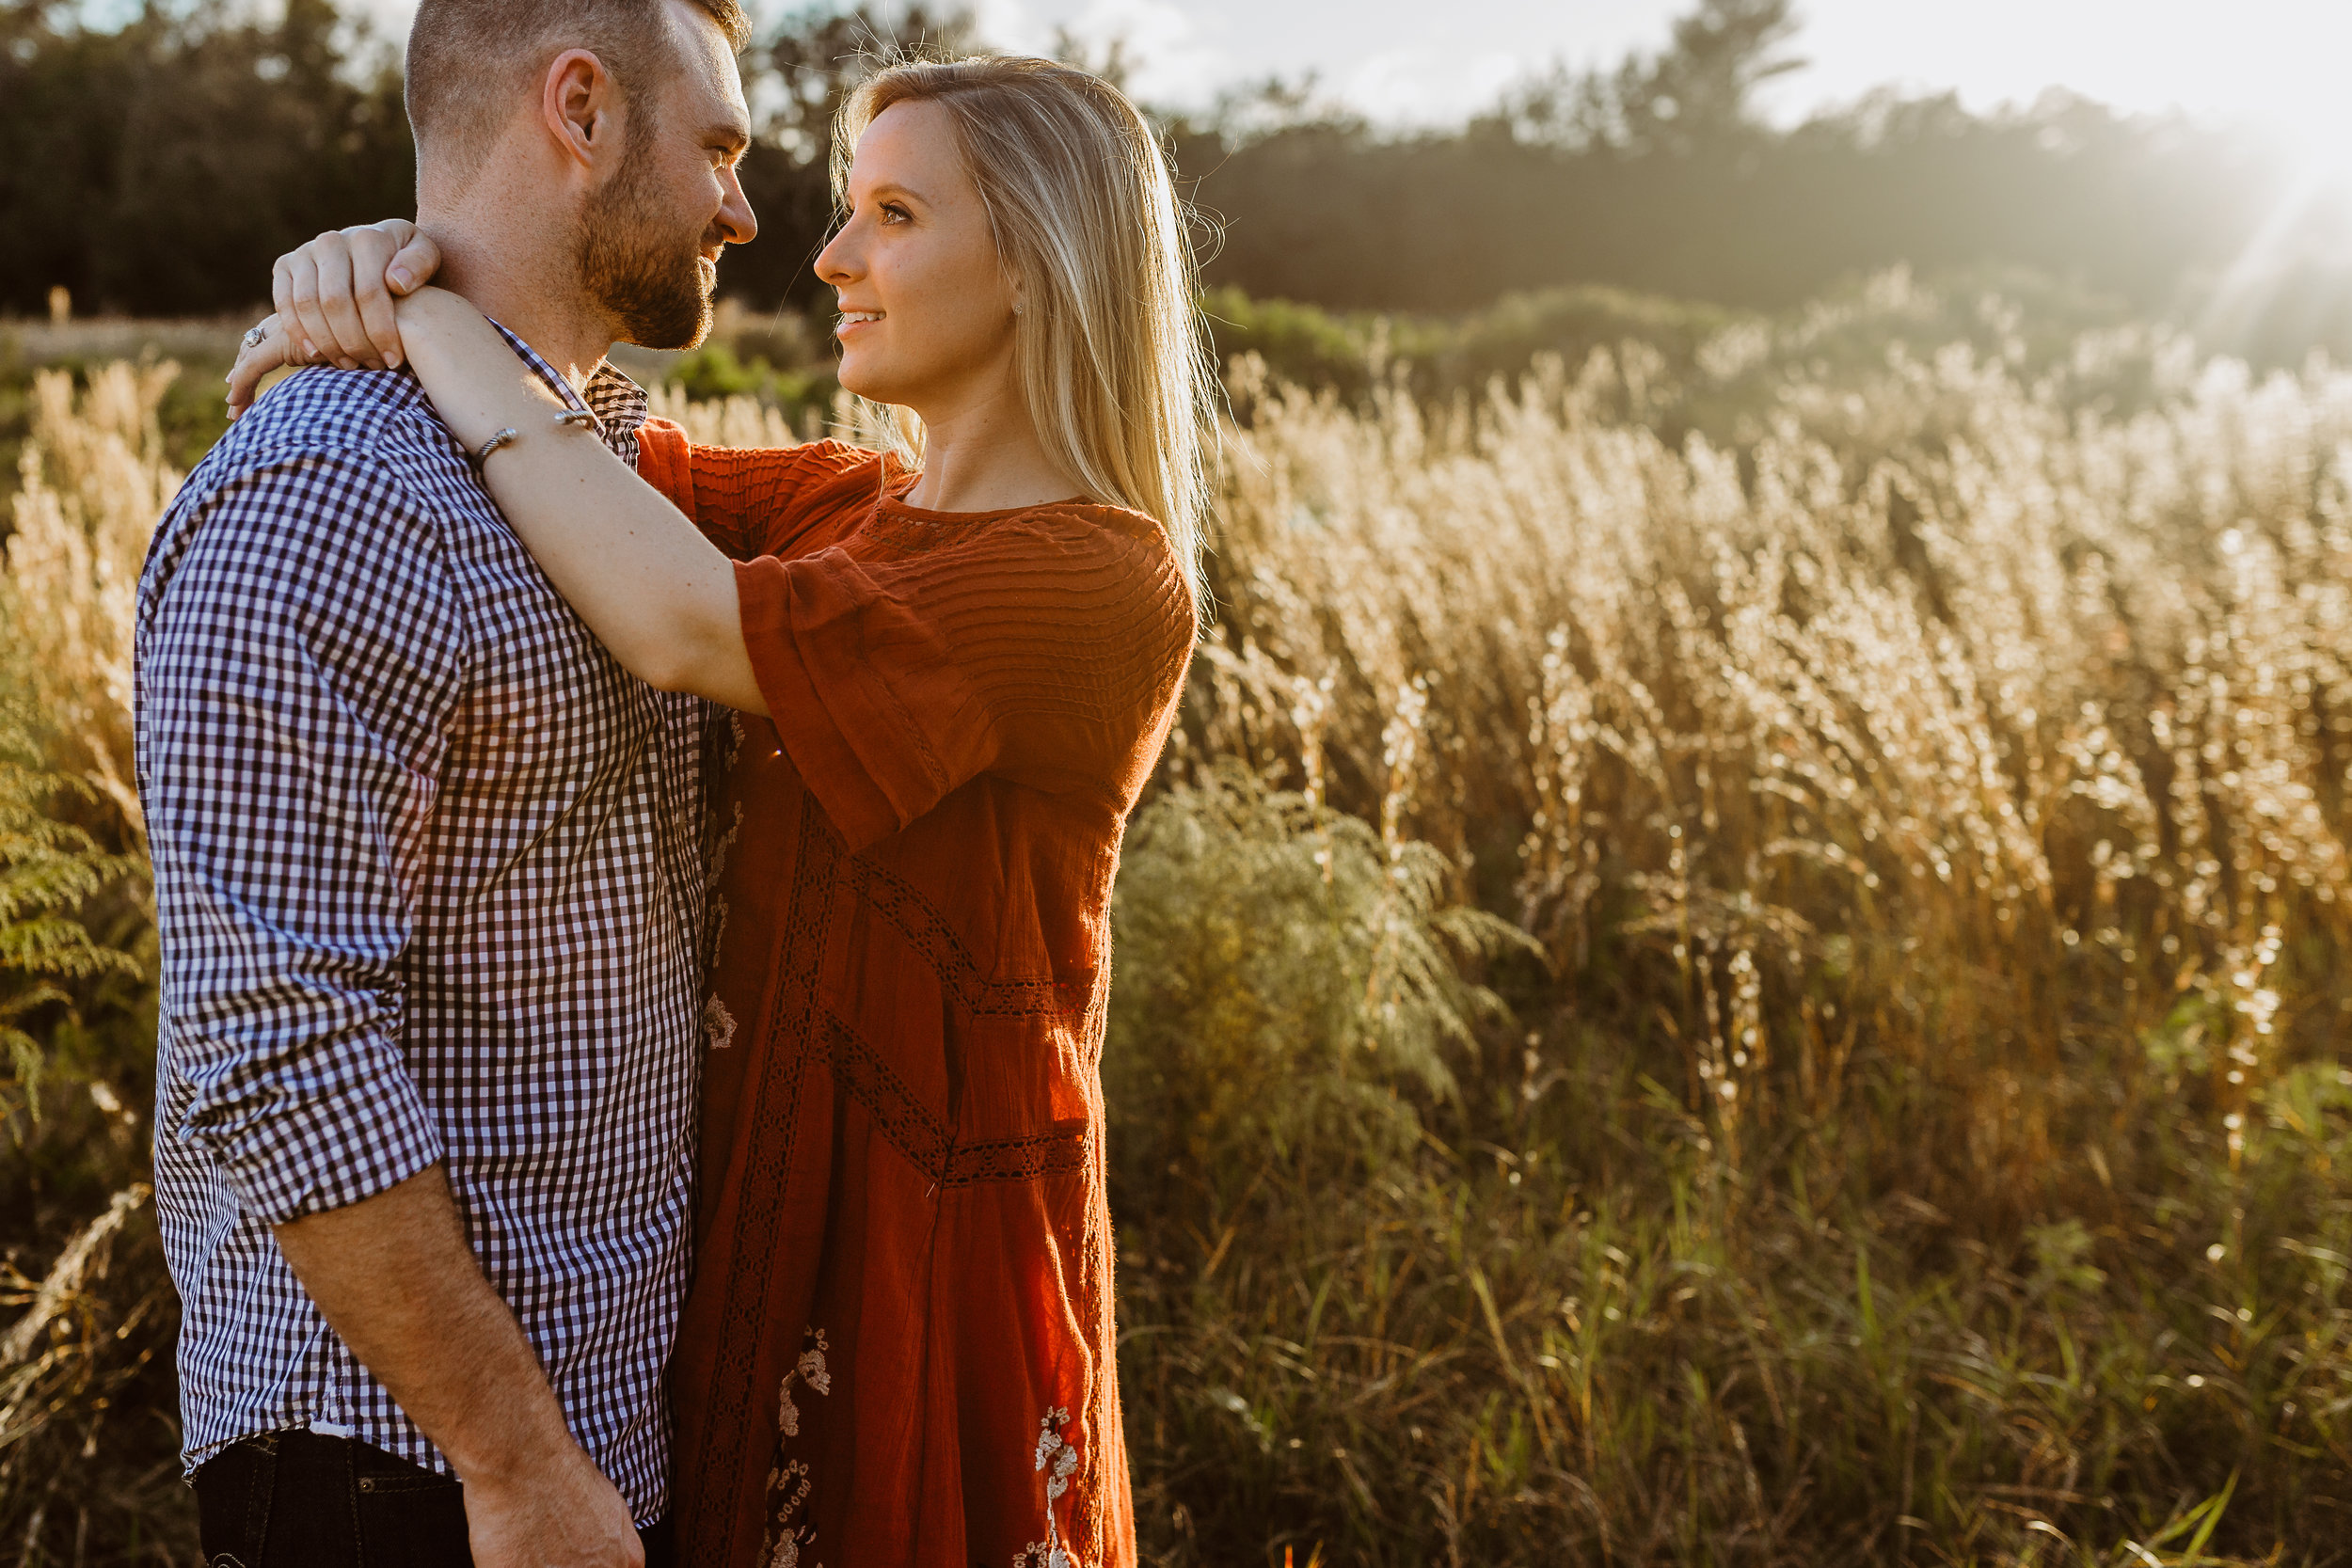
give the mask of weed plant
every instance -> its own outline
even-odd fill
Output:
[[[1445,1046],[1445,1088],[1392,1053],[1388,1080],[1421,1136],[1375,1140],[1299,1090],[1254,1089],[1288,1128],[1251,1149],[1185,1150],[1188,1103],[1160,1088],[1170,1033],[1216,1035],[1236,1004],[1175,987],[1188,964],[1128,902],[1158,883],[1148,817],[1122,881],[1119,1018],[1106,1064],[1116,1138],[1167,1157],[1126,1180],[1128,1364],[1149,1550],[1158,1561],[1726,1562],[2338,1560],[2345,1554],[2346,1264],[2345,859],[2352,521],[2343,461],[2352,380],[2137,363],[2153,395],[2115,414],[2116,341],[2096,339],[2030,381],[2018,356],[1964,346],[1780,385],[1752,443],[1727,448],[1627,418],[1649,361],[1606,355],[1432,409],[1392,389],[1367,414],[1242,369],[1216,569],[1223,609],[1168,763],[1173,811],[1234,766],[1442,858],[1456,896],[1511,919],[1545,954],[1463,956],[1518,1019]],[[1318,996],[1327,961],[1227,972],[1262,1012],[1269,986]],[[1201,888],[1248,884],[1247,833]]]
[[[154,933],[131,756],[131,614],[138,564],[159,512],[179,483],[157,418],[177,367],[115,364],[93,372],[78,394],[68,372],[39,374],[0,578],[0,1032],[8,1075],[0,1081],[0,1303],[11,1315],[0,1337],[0,1547],[26,1564],[195,1560],[193,1519],[177,1473],[178,1431],[169,1361],[176,1310],[149,1208],[147,1130],[153,1085]]]
[[[1947,347],[1925,340],[1955,309],[1893,278],[1796,321],[1726,325],[1680,367],[1636,344],[1446,399],[1372,374],[1353,400],[1238,368],[1215,568],[1220,612],[1120,874],[1107,1085],[1121,1263],[1122,1372],[1144,1554],[1152,1563],[2328,1563],[2344,1560],[2352,1464],[2352,1074],[2338,1058],[2351,1006],[2352,380],[2322,371],[2260,380],[2125,328],[2051,346],[1997,308],[1967,304]],[[188,1560],[191,1530],[170,1456],[169,1307],[143,1189],[152,1066],[152,938],[127,769],[127,585],[174,472],[153,419],[166,384],[127,367],[38,392],[0,600],[10,736],[0,923],[44,922],[72,974],[0,938],[0,997],[32,1050],[14,1069],[0,1192],[13,1321],[0,1324],[0,1541],[27,1562]],[[754,399],[667,405],[720,439],[787,439],[783,417]]]

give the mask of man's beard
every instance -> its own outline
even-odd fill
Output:
[[[665,230],[649,189],[649,157],[633,142],[614,176],[589,198],[579,221],[577,250],[582,286],[590,297],[617,320],[624,341],[650,349],[685,349],[700,345],[712,321],[711,300],[702,265],[705,248],[716,241],[707,231],[684,241]]]

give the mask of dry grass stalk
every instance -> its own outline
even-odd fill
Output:
[[[183,477],[164,459],[155,405],[179,367],[168,363],[139,369],[118,361],[93,373],[80,395],[67,372],[40,372],[34,383],[36,411],[22,458],[22,486],[12,501],[14,529],[6,545],[5,603],[13,660],[58,748],[58,766],[98,789],[136,840],[142,830],[132,756],[132,627],[138,574],[156,521]]]

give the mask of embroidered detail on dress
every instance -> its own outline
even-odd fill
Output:
[[[713,893],[708,899],[706,920],[707,929],[706,967],[715,970],[720,960],[729,910],[728,901]]]
[[[720,883],[727,855],[740,835],[744,820],[744,808],[740,800],[734,802],[732,825],[723,833],[714,835],[707,854],[705,880],[707,893],[714,891]]]
[[[703,1022],[711,1049],[724,1049],[731,1045],[737,1027],[736,1021],[720,997],[714,994],[707,1001]]]
[[[1078,1463],[1077,1449],[1061,1433],[1072,1418],[1068,1409],[1054,1408],[1041,1418],[1035,1458],[1035,1468],[1047,1477],[1045,1491],[1046,1539],[1028,1545],[1014,1557],[1012,1568],[1076,1568],[1075,1560],[1060,1540],[1054,1505],[1068,1490]]]
[[[762,1546],[763,1568],[800,1568],[803,1547],[814,1545],[814,1527],[795,1519],[812,1490],[809,1465],[803,1459],[784,1459],[780,1453],[767,1481],[768,1528]],[[832,1386],[824,1332],[812,1328],[804,1331],[804,1347],[793,1369],[781,1379],[778,1396],[779,1449],[784,1440],[799,1435],[801,1412],[793,1398],[795,1385],[817,1396],[828,1395]]]

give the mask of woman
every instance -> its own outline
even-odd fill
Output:
[[[486,455],[485,481],[552,580],[624,665],[660,687],[696,691],[737,709],[716,797],[714,926],[697,1269],[675,1362],[676,1519],[684,1560],[713,1564],[1124,1564],[1136,1558],[1114,1359],[1099,1063],[1109,970],[1107,908],[1122,828],[1168,731],[1194,635],[1208,381],[1177,207],[1162,154],[1132,103],[1091,75],[1034,59],[895,65],[846,106],[834,181],[848,217],[815,265],[839,296],[842,385],[899,412],[903,450],[886,454],[831,441],[772,451],[700,449],[658,422],[641,436],[643,483],[596,442],[564,431],[495,331],[458,297],[429,289],[400,302],[397,343],[457,439]],[[239,374],[300,352],[277,327]],[[385,346],[357,338],[324,350],[371,363]],[[308,264],[350,267],[349,250],[314,241]]]

